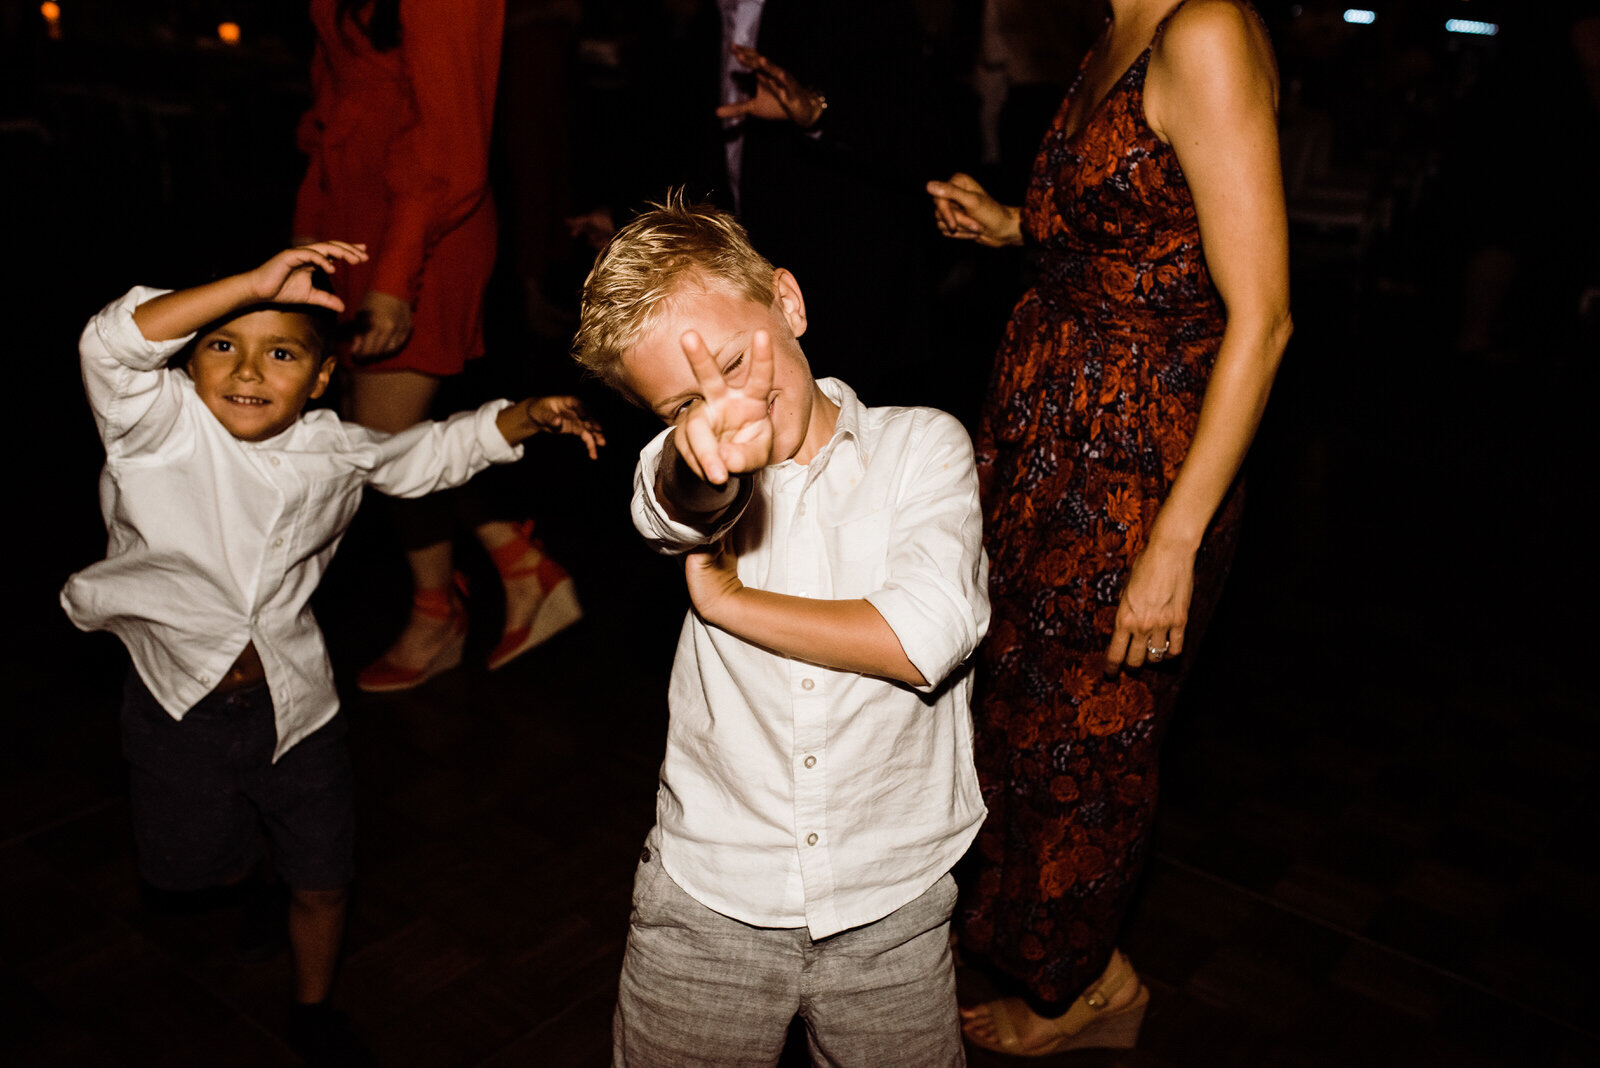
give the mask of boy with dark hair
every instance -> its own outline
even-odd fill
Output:
[[[353,822],[349,763],[329,658],[308,603],[368,485],[387,493],[412,497],[462,483],[489,464],[521,458],[521,442],[541,430],[579,435],[593,458],[603,439],[574,397],[532,398],[516,405],[503,401],[390,436],[340,421],[331,410],[303,411],[326,388],[335,365],[320,316],[342,302],[313,285],[313,271],[366,260],[364,247],[331,240],[284,251],[252,271],[174,293],[137,287],[91,319],[79,342],[86,389],[107,454],[99,492],[109,537],[106,559],[70,577],[60,597],[65,611],[81,630],[109,630],[122,640],[132,659],[122,711],[123,748],[131,769],[131,802],[141,875],[155,888],[183,891],[239,883],[255,868],[257,824],[265,824],[277,871],[290,889],[289,936],[295,984],[290,1040],[314,1064],[360,1059],[360,1049],[327,1006],[351,882]],[[165,365],[198,333],[192,353],[181,371]]]
[[[814,380],[798,341],[808,322],[797,279],[755,253],[738,223],[717,209],[671,200],[619,230],[586,281],[577,347],[578,361],[670,424],[640,455],[633,498],[635,525],[660,551],[682,553],[692,607],[680,636],[668,699],[670,716],[655,825],[641,854],[614,1026],[614,1065],[775,1065],[792,1017],[804,1019],[814,1059],[825,1064],[946,1066],[964,1064],[948,935],[955,890],[949,871],[976,834],[985,812],[972,762],[968,659],[988,626],[985,565],[972,446],[956,419],[927,408],[865,408],[839,380]]]

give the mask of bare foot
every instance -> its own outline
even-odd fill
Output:
[[[974,1042],[988,1048],[999,1047],[1002,1038],[995,1022],[995,1014],[1003,1011],[1009,1015],[1022,1052],[1047,1046],[1058,1037],[1058,1032],[1049,1021],[1033,1012],[1019,999],[1006,999],[961,1009],[963,1033]]]
[[[1005,1014],[1019,1046],[1009,1051],[1025,1055],[1032,1051],[1050,1047],[1060,1039],[1062,1033],[1051,1020],[1036,1014],[1022,999],[1012,997],[961,1008],[962,1028],[968,1039],[987,1048],[999,1048],[1003,1041],[1001,1028],[996,1021],[997,1015]],[[1128,1006],[1138,997],[1142,985],[1135,979],[1125,983],[1108,999],[1100,1014],[1109,1014]],[[1104,975],[1088,988],[1093,990],[1106,980]],[[1114,956],[1106,974],[1118,965]]]

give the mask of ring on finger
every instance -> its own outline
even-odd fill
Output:
[[[1170,646],[1170,641],[1164,641],[1159,648],[1147,642],[1146,648],[1147,658],[1153,662],[1158,662],[1163,659],[1169,650]]]

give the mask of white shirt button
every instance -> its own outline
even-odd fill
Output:
[[[270,461],[271,465],[276,467],[280,465],[280,458],[277,456],[271,456]]]
[[[815,832],[808,834],[806,840],[807,844],[813,846],[818,842],[818,836]]]
[[[805,767],[809,769],[814,767],[817,763],[815,756],[809,755],[805,757],[803,762]]]
[[[277,548],[281,547],[283,543],[283,540],[280,536],[279,538],[275,538],[272,544],[273,548]]]
[[[805,516],[807,511],[807,506],[802,500],[797,507],[797,514],[800,516]]]
[[[804,678],[801,683],[801,688],[806,691],[810,691],[814,689],[815,683],[811,678]]]

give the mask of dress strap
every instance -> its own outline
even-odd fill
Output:
[[[1073,81],[1070,85],[1067,94],[1069,98],[1075,95],[1082,82],[1091,61],[1105,40],[1108,31],[1113,20],[1108,16],[1104,21],[1100,32],[1085,52],[1080,61]]]

